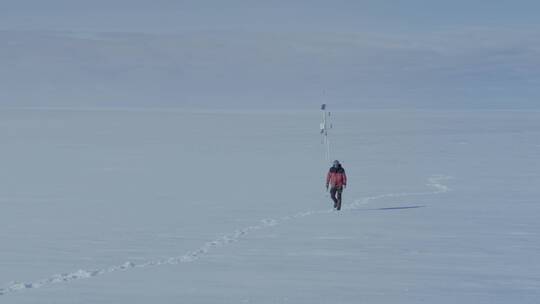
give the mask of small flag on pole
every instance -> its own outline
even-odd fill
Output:
[[[326,160],[328,161],[330,158],[330,147],[328,137],[328,130],[329,124],[328,119],[330,115],[330,113],[326,111],[326,104],[322,104],[321,106],[321,110],[323,111],[322,115],[323,115],[321,124],[320,125],[320,133],[322,136],[321,142],[326,145]]]

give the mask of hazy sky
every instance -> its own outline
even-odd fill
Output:
[[[334,0],[330,1],[312,0],[273,0],[269,1],[243,0],[192,0],[188,1],[176,0],[3,0],[0,3],[0,29],[6,29],[116,31],[138,31],[171,32],[189,29],[279,30],[294,31],[365,31],[388,32],[426,31],[474,27],[503,28],[529,28],[538,26],[538,12],[540,12],[540,1],[528,0],[396,0]]]
[[[0,0],[0,105],[131,105],[158,105],[212,107],[235,103],[240,107],[280,106],[309,107],[325,98],[345,107],[411,107],[540,108],[540,0],[401,0],[265,1],[245,0],[213,1],[197,0],[183,1],[161,0]],[[93,32],[124,32],[120,34],[91,36]],[[152,34],[134,36],[125,32]]]

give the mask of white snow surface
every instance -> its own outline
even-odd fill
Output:
[[[421,303],[537,303],[540,298],[540,247],[539,198],[540,111],[405,111],[377,110],[333,113],[332,157],[341,160],[348,173],[349,184],[344,193],[344,209],[333,212],[328,194],[324,190],[324,178],[329,165],[318,134],[319,112],[224,112],[151,109],[40,109],[0,109],[0,137],[3,169],[0,173],[0,302],[5,303]]]

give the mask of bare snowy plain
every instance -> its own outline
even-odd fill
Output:
[[[148,109],[7,109],[0,111],[0,136],[3,169],[0,173],[0,302],[7,303],[453,303],[538,303],[540,296],[540,207],[539,203],[540,111],[374,111],[333,113],[332,157],[341,160],[349,175],[349,186],[344,194],[344,211],[334,212],[324,188],[324,177],[328,166],[318,132],[319,112],[270,113],[191,111]]]

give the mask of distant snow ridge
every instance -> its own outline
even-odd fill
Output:
[[[40,288],[50,284],[66,282],[82,279],[90,278],[118,271],[125,271],[134,268],[142,268],[163,265],[176,265],[182,263],[188,263],[196,261],[209,252],[213,247],[224,246],[238,241],[250,232],[278,225],[284,222],[317,214],[333,213],[333,209],[326,209],[324,210],[306,211],[274,219],[263,219],[258,224],[242,228],[207,243],[195,250],[180,256],[140,263],[134,263],[129,261],[122,264],[98,270],[78,270],[71,273],[57,274],[45,279],[34,282],[23,283],[19,282],[12,282],[5,287],[0,289],[0,295],[4,295],[14,292],[29,289]],[[434,191],[393,193],[371,196],[356,200],[352,203],[343,207],[344,210],[352,210],[357,209],[367,204],[372,201],[384,198],[441,194],[450,191],[448,187],[440,182],[451,178],[450,177],[441,175],[430,177],[427,185],[435,189]]]

